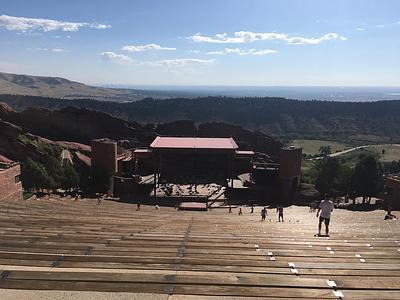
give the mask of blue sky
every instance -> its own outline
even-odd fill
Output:
[[[4,0],[0,8],[0,71],[35,75],[58,76],[90,84],[165,85],[259,85],[400,86],[400,1],[360,1],[343,0],[329,1],[205,0],[199,1],[182,0],[104,1],[32,1]]]

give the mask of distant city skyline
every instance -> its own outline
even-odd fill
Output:
[[[400,86],[400,1],[356,0],[321,1],[313,0],[300,1],[292,0],[275,1],[255,0],[222,0],[186,1],[182,0],[98,1],[23,1],[16,0],[3,2],[0,11],[0,72],[63,77],[88,84],[101,85],[111,84],[141,86],[149,85],[198,86]]]

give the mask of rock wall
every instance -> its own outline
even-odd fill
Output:
[[[22,200],[22,185],[19,179],[20,173],[20,165],[18,164],[13,166],[6,169],[0,170],[0,201],[11,201]]]

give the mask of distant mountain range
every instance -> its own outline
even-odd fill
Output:
[[[5,102],[18,112],[32,107],[49,109],[54,111],[73,106],[103,113],[131,122],[160,124],[182,120],[190,120],[196,124],[222,122],[261,132],[285,140],[300,138],[345,140],[363,144],[367,142],[400,142],[400,101],[393,100],[379,101],[365,101],[355,102],[337,101],[297,100],[278,97],[234,97],[228,96],[190,97],[191,91],[150,91],[117,88],[95,87],[61,78],[0,73],[0,102]],[[27,118],[34,111],[28,110],[23,116]],[[395,90],[391,90],[393,97],[398,97]]]
[[[76,99],[89,98],[104,101],[127,102],[140,100],[147,97],[158,98],[166,98],[169,97],[161,92],[156,92],[132,89],[97,87],[87,85],[77,82],[58,77],[50,77],[12,74],[0,72],[0,94],[26,95],[63,98],[68,99]]]
[[[278,97],[303,100],[314,100],[312,99],[345,102],[343,101],[365,102],[381,100],[400,100],[400,87],[351,87],[329,86],[148,86],[114,85],[110,84],[96,87],[58,77],[51,77],[13,74],[5,73],[0,73],[0,94],[24,95],[48,97],[68,99],[91,99],[103,101],[122,102],[132,102],[146,98],[161,99],[180,98],[213,97],[217,96],[241,98],[242,97]]]

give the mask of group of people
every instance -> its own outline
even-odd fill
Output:
[[[332,201],[327,199],[323,199],[319,204],[317,210],[316,216],[318,219],[318,233],[314,236],[322,236],[321,232],[322,228],[323,222],[325,226],[325,236],[329,236],[329,226],[330,222],[331,214],[334,208],[334,205]],[[279,205],[276,209],[276,213],[278,213],[278,222],[284,222],[284,210],[283,206]],[[261,221],[265,221],[268,214],[266,207],[264,206],[260,213],[261,215]],[[243,213],[242,208],[240,207],[237,215],[242,215]],[[252,204],[250,213],[254,213],[254,207]],[[232,213],[232,208],[233,207],[229,206],[229,213]],[[309,211],[314,213],[315,209],[311,210]]]
[[[283,208],[282,206],[278,206],[276,212],[279,213],[278,216],[278,221],[280,222],[284,222],[283,213]],[[268,214],[266,207],[264,206],[262,210],[261,211],[261,221],[265,221],[266,217]],[[243,211],[241,207],[239,207],[238,215],[243,215]],[[253,206],[252,204],[250,214],[254,213],[254,204]],[[232,213],[232,207],[230,204],[229,209],[229,213]]]

